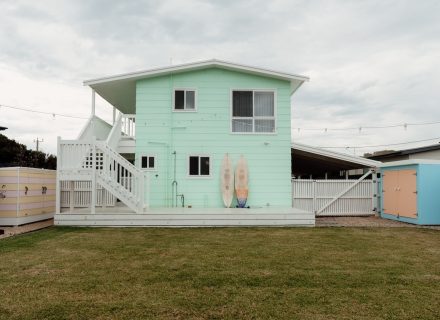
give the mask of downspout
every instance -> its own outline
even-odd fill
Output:
[[[176,159],[177,155],[175,150],[172,154],[174,157],[174,178],[171,185],[172,185],[172,196],[171,194],[172,200],[172,207],[177,207],[177,197],[178,187],[178,183],[176,179]]]

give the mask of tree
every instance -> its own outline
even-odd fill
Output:
[[[0,133],[0,167],[7,167],[14,166],[29,167],[51,169],[56,169],[56,156],[50,154],[46,154],[40,151],[29,150],[26,146],[8,138]]]

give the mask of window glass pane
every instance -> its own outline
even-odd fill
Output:
[[[255,122],[255,132],[275,132],[275,120],[260,120],[256,119]]]
[[[186,109],[195,109],[195,91],[186,91]]]
[[[233,91],[233,116],[236,117],[252,117],[253,115],[252,96],[252,92],[250,91]]]
[[[175,105],[174,107],[176,110],[180,110],[184,109],[184,91],[182,90],[176,90],[175,93]]]
[[[148,157],[144,156],[142,156],[141,159],[141,167],[144,168],[148,168]]]
[[[232,122],[232,132],[251,132],[253,131],[252,124],[253,119],[233,119]]]
[[[272,92],[255,92],[254,99],[256,100],[254,101],[255,107],[255,116],[274,116],[274,93]]]
[[[200,160],[200,174],[203,175],[209,175],[209,171],[210,165],[209,160],[211,159],[208,157],[201,157]]]
[[[195,156],[191,156],[189,159],[189,174],[192,175],[199,175],[199,157]]]
[[[154,168],[155,163],[154,165],[155,160],[154,157],[149,157],[149,163],[148,161],[149,167],[150,168]]]

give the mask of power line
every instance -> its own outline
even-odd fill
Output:
[[[326,127],[319,128],[315,127],[292,127],[293,130],[297,130],[298,132],[303,131],[325,131],[323,132],[332,131],[350,131],[357,130],[360,132],[364,129],[381,129],[401,127],[406,130],[408,126],[412,126],[433,125],[440,124],[440,121],[428,121],[430,122],[410,123],[404,123],[387,125],[377,126],[369,126],[347,127],[336,128]]]
[[[54,118],[57,116],[69,118],[83,119],[87,119],[89,118],[71,115],[63,114],[52,112],[48,112],[35,110],[33,109],[20,107],[1,104],[0,103],[0,107],[3,107],[18,110],[35,113],[50,115]]]
[[[393,146],[409,144],[414,143],[430,141],[435,140],[440,140],[440,137],[436,137],[436,138],[425,139],[421,140],[409,141],[405,142],[388,144],[374,145],[354,146],[322,146],[318,148],[330,149],[334,148],[335,149],[356,149],[365,148],[382,147]]]

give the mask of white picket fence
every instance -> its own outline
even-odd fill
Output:
[[[292,179],[292,203],[293,207],[313,212],[318,216],[344,216],[367,215],[375,214],[377,186],[375,179],[369,180],[316,180]]]

